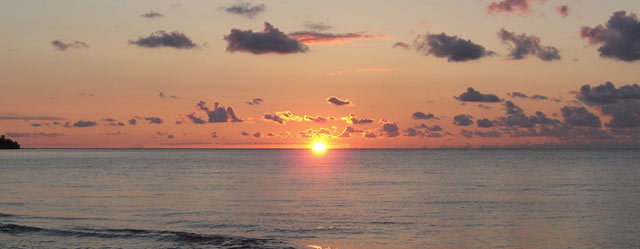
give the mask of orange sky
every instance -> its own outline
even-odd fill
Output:
[[[636,16],[640,3],[632,0],[602,3],[596,0],[572,1],[466,1],[289,1],[114,1],[96,2],[74,1],[9,1],[0,10],[0,46],[4,52],[0,53],[0,132],[29,148],[137,147],[309,147],[312,142],[321,140],[333,147],[363,148],[518,147],[608,146],[637,148],[640,141],[640,90],[632,85],[638,82],[640,25]],[[470,125],[453,121],[458,114],[470,118]],[[478,120],[487,118],[492,127],[479,127]],[[360,124],[351,122],[352,113],[359,120],[371,120]],[[548,119],[544,122],[535,114],[538,110]],[[213,110],[215,101],[224,109]],[[589,85],[591,90],[580,91],[583,85]],[[464,96],[469,86],[475,90]]]

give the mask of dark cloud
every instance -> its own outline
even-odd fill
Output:
[[[503,28],[498,32],[498,36],[504,44],[508,44],[511,48],[510,55],[509,53],[510,58],[516,60],[525,58],[529,55],[533,55],[544,61],[560,60],[561,58],[560,54],[558,49],[552,46],[545,46],[541,44],[540,38],[535,36],[531,35],[522,34],[518,35],[513,32],[509,32]]]
[[[500,98],[493,94],[483,94],[471,87],[469,87],[466,92],[459,95],[458,97],[453,97],[456,99],[460,101],[471,102],[499,102],[503,101]]]
[[[43,125],[39,123],[32,123],[31,126],[36,127],[40,127]]]
[[[581,36],[589,41],[590,44],[597,45],[601,45],[598,49],[601,57],[604,57],[629,62],[640,60],[640,22],[635,14],[631,14],[627,15],[625,11],[618,11],[613,14],[605,25],[599,25],[592,28],[587,26],[581,28]]]
[[[162,124],[163,122],[163,120],[161,118],[157,117],[146,117],[143,119],[147,121],[151,124]]]
[[[249,3],[245,2],[239,2],[235,4],[225,8],[225,11],[228,13],[245,16],[251,19],[261,13],[265,11],[266,8],[264,4],[257,4],[253,5]]]
[[[178,97],[174,95],[166,95],[162,92],[160,92],[158,96],[159,96],[159,97],[164,99],[165,98],[178,99]]]
[[[486,138],[496,138],[501,137],[501,135],[503,134],[496,130],[486,131],[471,131],[463,129],[462,129],[460,133],[463,137],[470,139],[474,137],[475,136]]]
[[[420,136],[422,135],[421,131],[418,130],[414,128],[408,128],[404,130],[404,135],[408,137],[413,137]]]
[[[150,19],[159,17],[163,17],[164,16],[160,13],[153,11],[151,11],[147,13],[141,15],[141,17],[150,18]]]
[[[352,102],[347,99],[343,100],[340,99],[334,96],[333,96],[326,99],[327,102],[338,106],[348,105],[352,105]]]
[[[60,51],[65,51],[70,48],[75,49],[86,48],[90,47],[84,42],[80,41],[76,41],[68,43],[63,42],[59,40],[54,40],[50,43],[54,46],[54,48]]]
[[[176,137],[174,135],[170,134],[166,137],[169,139],[173,139]]]
[[[189,49],[196,48],[197,44],[193,43],[190,38],[181,32],[175,31],[168,33],[162,30],[151,33],[148,37],[139,37],[139,39],[135,41],[130,39],[129,44],[134,45],[141,47],[153,48],[160,47],[172,47],[178,49]]]
[[[65,134],[59,133],[45,133],[41,132],[37,133],[25,133],[13,132],[9,132],[4,134],[8,137],[16,138],[27,137],[53,137],[66,136]]]
[[[276,114],[264,114],[263,118],[267,120],[271,120],[280,124],[284,124],[286,121],[282,118]]]
[[[524,110],[510,101],[506,101],[505,104],[506,113],[506,117],[500,117],[500,124],[509,127],[524,127],[526,128],[533,127],[537,124],[544,125],[555,125],[559,124],[559,120],[550,119],[543,113],[539,111],[534,114],[536,115],[527,117],[524,112]]]
[[[279,112],[276,112],[272,114],[264,114],[263,117],[266,120],[270,120],[276,122],[280,124],[283,124],[289,121],[297,121],[299,122],[304,120],[304,118],[296,115],[294,114],[290,111],[283,111]]]
[[[617,103],[602,105],[600,109],[601,109],[602,114],[612,116],[610,122],[606,123],[606,126],[616,128],[632,128],[640,126],[640,101],[636,100],[623,100]]]
[[[549,98],[545,96],[539,95],[536,94],[536,95],[531,96],[530,99],[535,100],[548,100]]]
[[[211,134],[211,138],[215,138],[213,139],[218,138],[217,132],[212,132]]]
[[[129,125],[136,125],[137,124],[137,120],[135,119],[131,119],[128,121]]]
[[[477,120],[476,125],[477,123],[477,127],[484,128],[493,127],[495,126],[491,120],[484,118],[482,119]]]
[[[490,107],[492,106],[489,106],[482,104],[478,104],[478,107],[484,109],[488,110],[493,108]]]
[[[453,120],[453,124],[457,125],[458,126],[468,126],[472,124],[473,124],[473,122],[470,115],[461,114],[459,115],[454,116]]]
[[[363,132],[363,131],[355,129],[354,127],[348,126],[347,125],[341,135],[340,135],[337,137],[343,138],[347,138],[351,137],[351,134],[356,133],[358,133]]]
[[[242,133],[241,131],[241,135],[244,136],[250,136],[252,135],[247,132],[243,131]]]
[[[7,115],[5,116],[0,116],[0,120],[14,120],[33,121],[49,121],[60,120],[64,120],[63,118],[51,116],[19,116]]]
[[[332,28],[332,26],[319,22],[306,22],[305,25],[306,29],[314,31],[325,31]]]
[[[569,7],[566,5],[562,5],[560,6],[556,6],[556,11],[560,14],[562,18],[566,18],[569,14]]]
[[[578,93],[577,97],[583,102],[590,105],[599,105],[604,104],[615,103],[621,100],[628,99],[633,99],[640,100],[640,86],[637,84],[629,85],[625,85],[617,89],[612,82],[606,82],[605,84],[592,87],[589,85],[583,85]]]
[[[259,98],[255,98],[250,101],[249,101],[244,102],[249,105],[258,105],[262,103],[263,101],[263,99]]]
[[[343,117],[340,119],[347,121],[347,124],[355,124],[353,125],[366,124],[373,123],[373,120],[368,118],[358,119],[355,114],[352,114],[348,117]]]
[[[126,125],[122,122],[112,122],[107,124],[109,126],[124,126]]]
[[[474,43],[469,40],[464,40],[456,36],[449,36],[444,33],[439,34],[431,34],[419,35],[414,41],[413,47],[419,52],[426,56],[427,55],[432,55],[439,58],[447,58],[449,62],[461,62],[479,59],[486,56],[491,56],[496,53],[487,50],[482,46]]]
[[[406,50],[410,50],[411,49],[411,45],[408,44],[403,42],[397,42],[391,47],[394,48],[401,48]]]
[[[410,116],[414,119],[420,119],[424,120],[435,119],[433,118],[437,119],[432,113],[424,114],[426,113],[420,112],[415,112]]]
[[[322,43],[343,42],[356,39],[365,39],[381,37],[382,36],[371,35],[364,32],[355,32],[338,34],[332,33],[323,33],[315,31],[300,31],[298,32],[293,32],[288,34],[288,36],[306,44],[317,43]]]
[[[308,121],[310,121],[318,123],[324,123],[328,120],[331,119],[335,119],[334,117],[330,117],[326,118],[321,116],[311,116],[305,115],[303,119],[303,120]]]
[[[252,135],[252,136],[256,138],[261,138],[262,136],[260,132],[257,132]]]
[[[374,132],[368,131],[363,135],[366,138],[371,139],[375,138],[379,135],[376,135]]]
[[[200,110],[204,111],[207,115],[208,119],[207,120],[208,123],[212,123],[235,122],[242,122],[242,120],[237,117],[235,113],[231,107],[223,108],[225,107],[220,106],[218,102],[214,102],[214,108],[210,109],[206,106],[206,102],[201,101],[195,106]],[[201,118],[195,116],[195,112],[186,116],[196,124],[203,124],[207,122]]]
[[[255,54],[275,53],[279,54],[304,53],[308,51],[308,47],[297,40],[289,37],[284,33],[267,22],[264,22],[264,32],[254,32],[251,30],[232,29],[230,34],[223,37],[228,43],[226,51],[231,52],[235,52],[239,51],[244,52],[249,52]]]
[[[399,134],[399,127],[394,123],[385,123],[384,125],[383,123],[382,129],[383,135],[387,137],[397,137]]]
[[[574,107],[566,106],[561,109],[562,115],[565,120],[565,124],[572,126],[590,127],[594,127],[598,128],[601,127],[601,122],[600,118],[596,115],[590,112],[584,107]]]
[[[531,12],[528,2],[531,0],[503,0],[498,2],[493,2],[487,6],[487,12],[490,13],[500,12],[509,13],[516,13],[518,12],[522,14],[527,14]]]
[[[77,127],[79,128],[96,126],[98,125],[97,122],[93,121],[84,120],[80,120],[72,124],[68,122],[66,122],[64,126],[69,128],[73,127]]]
[[[513,98],[528,98],[528,96],[526,94],[518,92],[513,92],[507,95],[511,96]]]

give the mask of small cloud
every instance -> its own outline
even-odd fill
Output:
[[[460,101],[467,102],[501,102],[502,100],[494,94],[483,94],[471,87],[468,87],[466,92],[461,94],[457,97],[453,97],[456,99]]]
[[[300,31],[298,32],[293,32],[288,34],[288,36],[294,38],[303,43],[307,44],[324,43],[339,43],[346,42],[352,40],[359,39],[363,39],[380,38],[384,36],[379,35],[370,35],[365,32],[345,33],[340,34],[330,33],[323,33],[315,31]]]
[[[0,116],[0,120],[14,120],[33,121],[51,121],[64,120],[63,118],[51,116],[26,116],[10,115],[6,115],[4,116]]]
[[[242,120],[237,117],[232,107],[225,108],[219,105],[218,101],[214,103],[214,108],[209,109],[204,101],[200,101],[196,106],[199,110],[203,111],[207,114],[208,120],[206,121],[199,117],[195,117],[195,113],[188,114],[187,117],[192,120],[192,122],[196,124],[213,123],[236,122],[242,122]]]
[[[60,51],[65,51],[68,49],[75,49],[88,48],[89,46],[84,42],[80,41],[76,41],[68,43],[63,42],[59,40],[54,40],[50,43],[54,46],[54,48]]]
[[[178,97],[174,95],[166,95],[162,92],[160,92],[158,96],[161,98],[166,99],[168,98],[173,99],[178,99]]]
[[[511,48],[511,50],[509,55],[511,59],[517,60],[526,58],[529,55],[533,55],[544,61],[560,60],[561,58],[560,54],[558,49],[552,46],[545,46],[541,44],[540,38],[532,35],[528,35],[524,34],[517,35],[513,32],[509,32],[503,28],[498,32],[498,37],[501,39],[502,43],[509,44]]]
[[[72,124],[68,122],[66,122],[64,126],[68,128],[75,127],[81,128],[88,127],[96,126],[98,125],[97,122],[93,121],[84,120],[80,120]]]
[[[490,13],[502,12],[505,13],[512,13],[529,14],[531,11],[529,4],[529,0],[504,0],[497,2],[493,2],[487,6],[487,12]],[[540,0],[543,1],[545,0]]]
[[[358,119],[355,114],[352,114],[348,117],[343,117],[339,119],[346,121],[347,124],[359,125],[364,124],[368,124],[373,123],[373,120],[368,118]]]
[[[151,33],[148,37],[141,37],[137,40],[130,40],[128,44],[135,45],[141,47],[151,48],[164,47],[170,47],[178,49],[189,49],[196,48],[197,44],[193,43],[190,38],[181,32],[175,31],[168,33],[162,30]]]
[[[491,120],[484,118],[482,119],[477,120],[476,125],[477,123],[477,127],[482,128],[494,127],[495,126]]]
[[[432,55],[439,58],[447,58],[449,62],[462,62],[474,60],[489,56],[495,55],[495,52],[489,51],[482,46],[474,43],[470,40],[464,40],[455,35],[451,36],[444,34],[446,33],[436,34],[428,34],[418,36],[414,41],[413,47],[420,53],[426,56],[428,55]]]
[[[346,99],[342,100],[334,96],[332,96],[328,98],[327,97],[326,101],[331,104],[333,104],[339,106],[352,106],[353,104],[350,100]]]
[[[147,121],[151,124],[162,124],[163,122],[163,120],[161,118],[157,117],[146,117],[143,119]]]
[[[254,32],[251,30],[232,29],[230,34],[224,36],[224,38],[228,43],[226,50],[228,52],[249,52],[255,54],[275,53],[278,54],[305,53],[309,50],[308,47],[296,39],[290,37],[269,23],[265,21],[263,32]]]
[[[474,123],[473,122],[471,119],[472,117],[469,115],[463,114],[458,115],[454,116],[453,120],[453,124],[459,126],[468,126]]]
[[[166,137],[169,139],[173,139],[176,137],[174,135],[170,134]]]
[[[276,122],[280,124],[284,124],[289,121],[296,121],[300,122],[304,120],[304,118],[300,116],[298,116],[294,114],[290,111],[282,111],[280,112],[276,112],[272,114],[264,114],[263,117],[266,120],[270,120]]]
[[[412,119],[417,119],[417,120],[421,119],[424,120],[437,119],[432,113],[424,114],[426,113],[420,112],[415,112],[411,114]]]
[[[151,19],[159,17],[163,17],[164,16],[160,13],[153,11],[151,11],[147,13],[141,15],[141,17],[149,18]]]
[[[328,25],[320,22],[307,22],[306,24],[305,22],[305,27],[309,30],[321,32],[321,31],[325,31],[332,28],[333,26]]]
[[[266,6],[263,4],[257,4],[253,5],[249,3],[245,2],[239,2],[235,4],[225,8],[225,12],[232,14],[241,15],[251,19],[266,10]]]
[[[249,105],[258,105],[262,103],[263,101],[263,99],[259,98],[254,98],[254,99],[250,101],[246,101],[245,103]]]
[[[598,128],[601,127],[601,122],[600,118],[596,115],[590,112],[583,107],[572,107],[566,106],[561,109],[562,115],[565,119],[565,123],[571,126],[594,127]]]
[[[135,119],[131,119],[128,121],[129,125],[136,125],[137,124],[137,120]]]
[[[59,133],[45,133],[41,132],[37,133],[26,133],[12,132],[8,132],[4,134],[8,137],[16,138],[27,137],[53,137],[66,136],[65,134]]]
[[[384,123],[382,127],[382,134],[387,137],[397,137],[399,134],[399,127],[394,123]]]
[[[211,138],[215,138],[213,139],[218,138],[217,132],[212,132],[211,134]]]
[[[564,18],[568,17],[570,11],[568,6],[566,5],[562,5],[560,6],[556,6],[556,10],[560,15],[563,19]]]
[[[409,50],[411,49],[411,45],[408,44],[403,42],[397,42],[391,47],[394,48],[401,48],[405,50]]]

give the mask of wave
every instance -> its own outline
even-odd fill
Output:
[[[12,224],[0,223],[0,233],[19,235],[38,234],[38,235],[68,237],[110,239],[135,239],[154,240],[164,242],[176,243],[182,245],[198,245],[210,247],[225,248],[247,248],[251,249],[255,248],[274,249],[295,249],[282,241],[273,239],[255,238],[251,238],[235,236],[215,235],[201,234],[182,231],[154,230],[134,229],[106,229],[80,228],[72,230],[48,228]]]

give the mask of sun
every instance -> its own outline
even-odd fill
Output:
[[[326,151],[327,147],[324,143],[320,142],[315,142],[317,143],[314,143],[312,147],[313,151],[318,152],[322,152]]]

